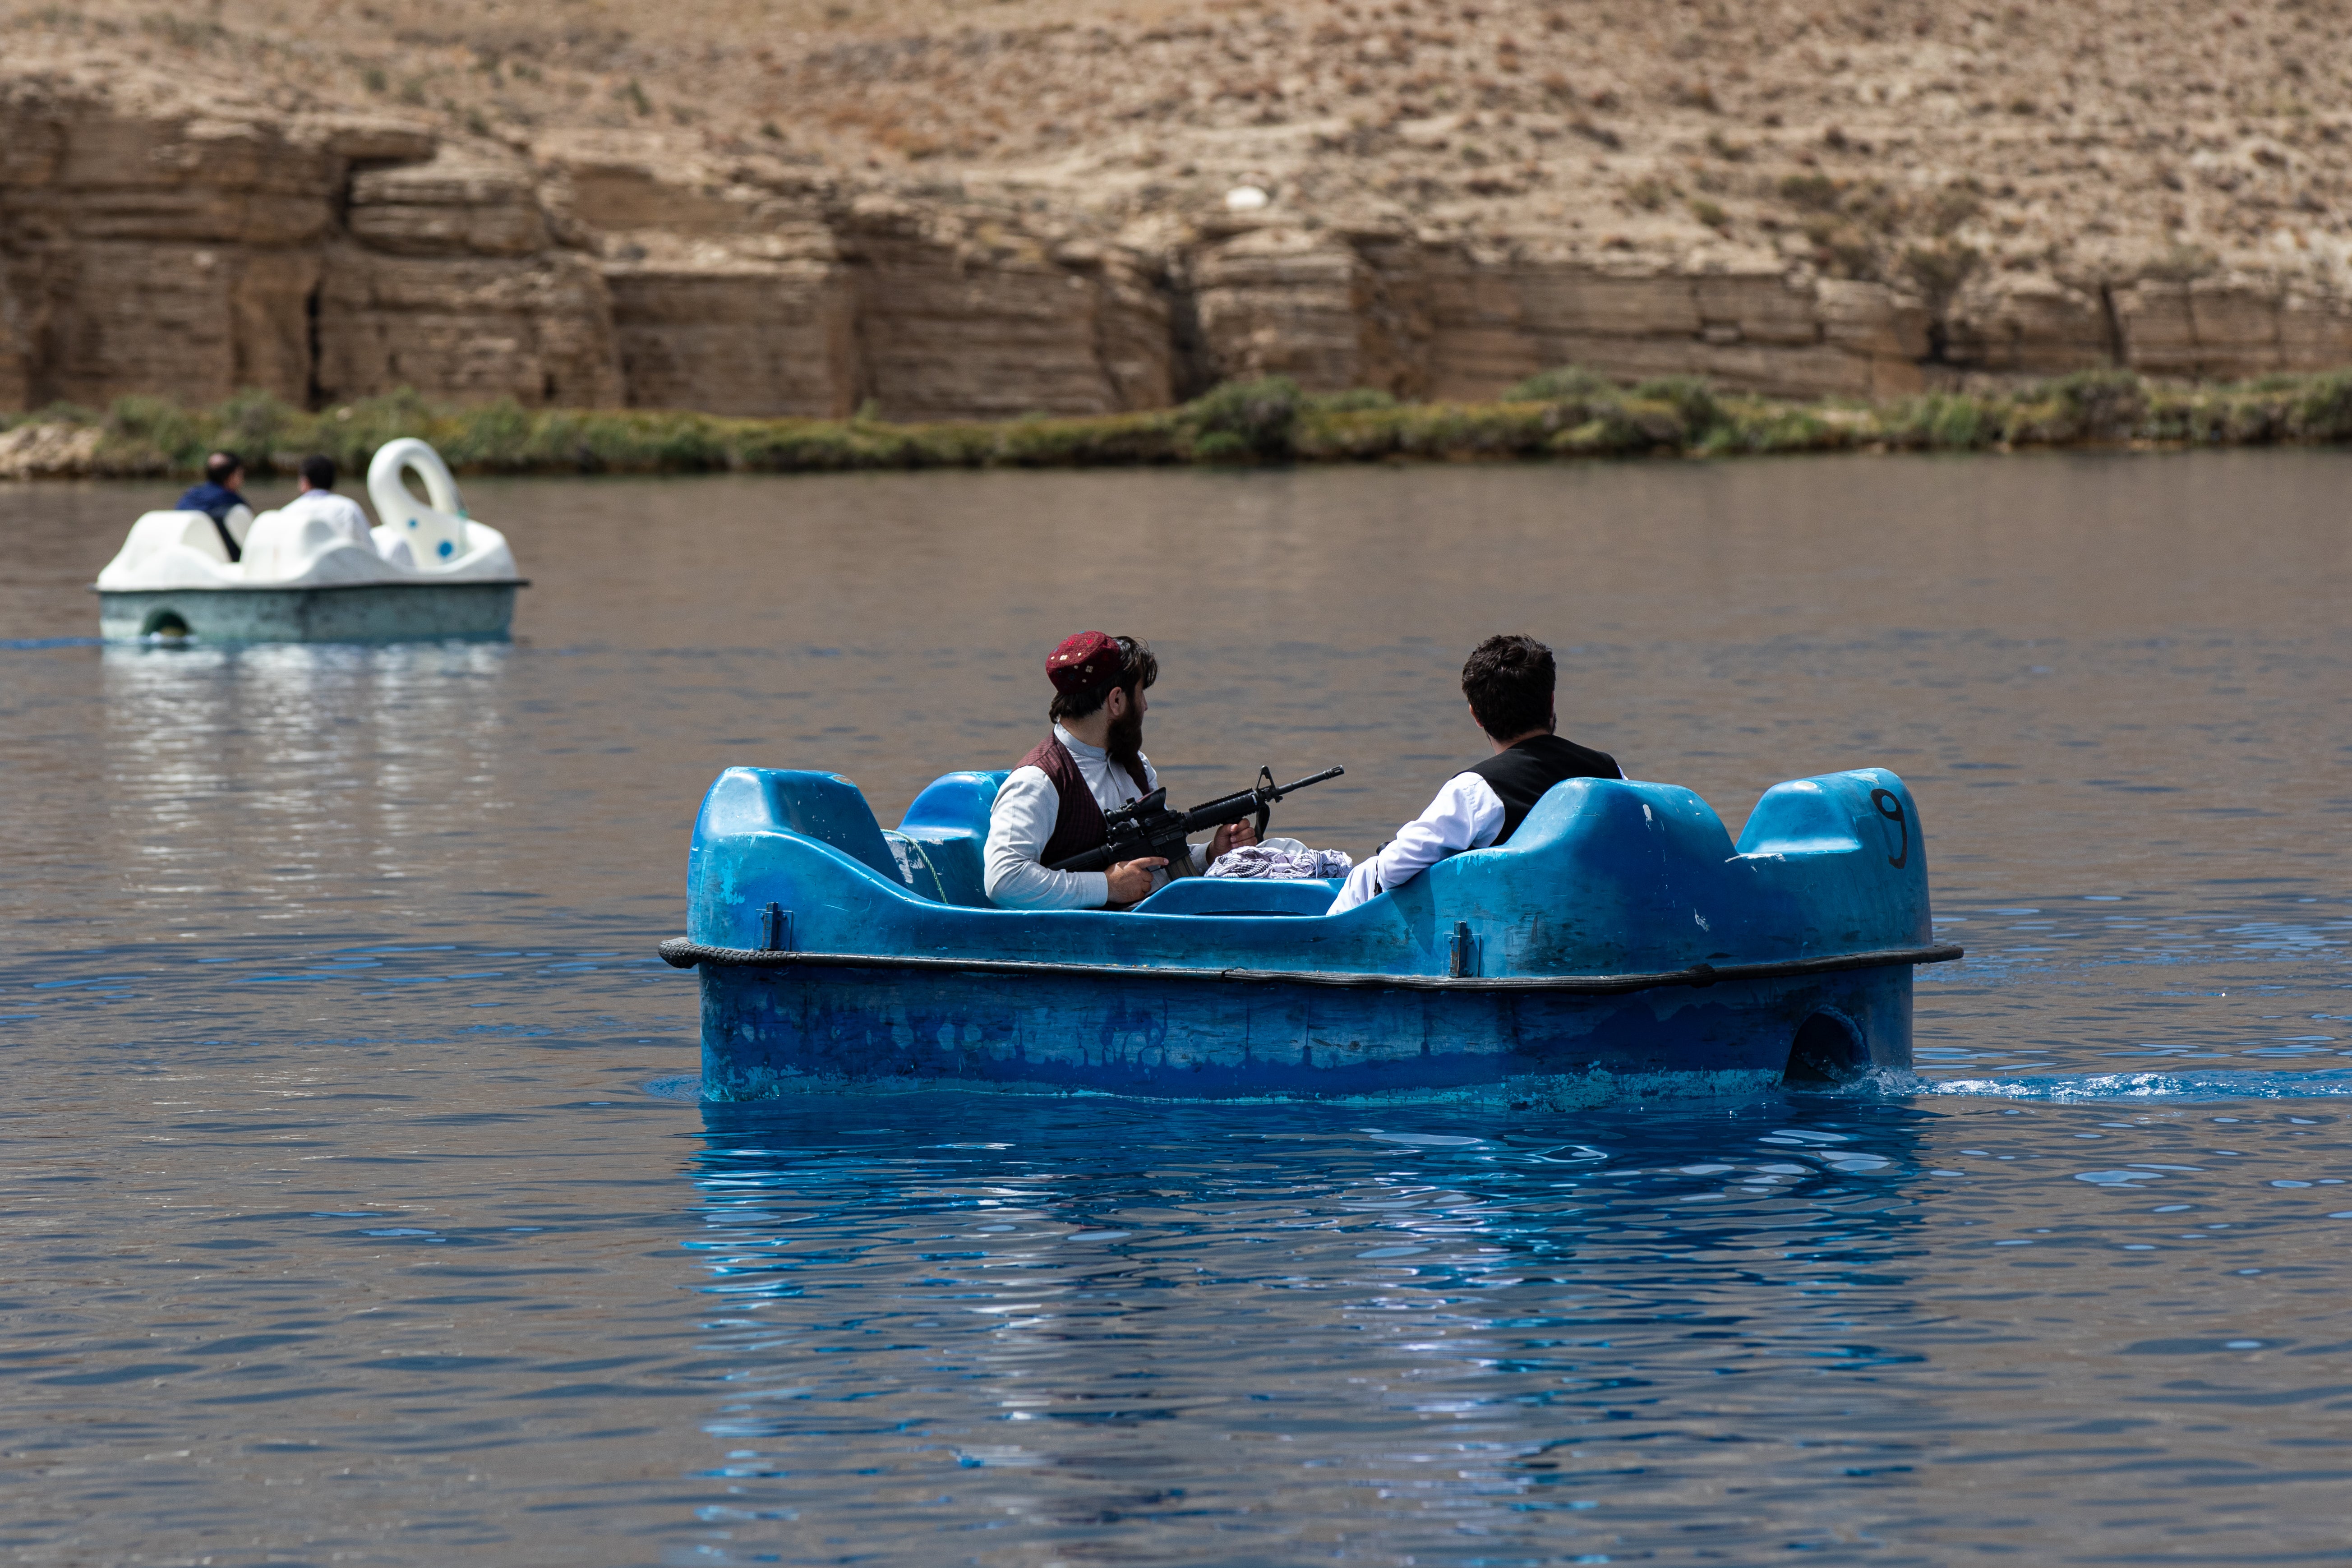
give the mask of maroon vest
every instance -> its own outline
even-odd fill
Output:
[[[1108,836],[1103,813],[1082,775],[1075,758],[1056,735],[1050,735],[1015,765],[1039,767],[1055,789],[1059,805],[1053,830],[1040,855],[1040,862],[1049,868],[1057,862],[1101,846]],[[1147,792],[1147,779],[1139,762],[1126,764],[1139,795]]]

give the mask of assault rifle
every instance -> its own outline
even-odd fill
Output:
[[[1164,786],[1104,816],[1109,836],[1102,846],[1070,858],[1048,868],[1059,871],[1094,871],[1145,857],[1165,858],[1168,876],[1172,879],[1191,873],[1192,864],[1186,839],[1192,833],[1230,824],[1255,814],[1261,837],[1270,818],[1271,805],[1292,793],[1343,774],[1344,769],[1337,766],[1285,785],[1276,785],[1269,768],[1262,767],[1257,786],[1212,801],[1187,813],[1169,809]]]

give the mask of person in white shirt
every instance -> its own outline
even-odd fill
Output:
[[[334,492],[338,468],[332,459],[320,454],[303,458],[299,468],[300,492],[279,511],[288,518],[317,517],[327,522],[349,542],[374,552],[377,549],[366,514],[356,501]]]
[[[1009,773],[992,805],[983,864],[983,891],[1001,909],[1095,909],[1132,905],[1164,882],[1165,859],[1150,857],[1119,863],[1102,872],[1053,871],[1051,864],[1100,847],[1109,835],[1104,816],[1158,788],[1157,773],[1140,749],[1146,689],[1157,680],[1157,657],[1139,639],[1087,631],[1064,640],[1045,664],[1056,692],[1049,710],[1053,731]],[[1219,828],[1206,846],[1189,846],[1197,871],[1230,849],[1256,842],[1253,825],[1245,822]]]
[[[1491,742],[1494,755],[1449,779],[1423,812],[1373,857],[1354,867],[1328,912],[1337,915],[1405,884],[1444,858],[1506,844],[1531,809],[1554,784],[1573,777],[1622,779],[1622,770],[1613,758],[1557,736],[1556,664],[1550,648],[1529,637],[1497,635],[1479,644],[1463,668],[1462,687],[1472,716]]]

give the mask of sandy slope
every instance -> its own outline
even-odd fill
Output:
[[[1934,294],[1968,274],[2042,273],[2076,282],[2239,268],[2334,280],[2346,258],[2345,178],[2352,137],[2352,48],[2339,0],[2221,5],[2147,0],[1965,7],[1923,4],[1569,4],[1549,0],[1143,4],[1106,0],[715,0],[685,5],[609,0],[221,3],[158,16],[146,2],[74,5],[8,0],[5,48],[20,71],[51,50],[99,48],[171,73],[215,73],[290,109],[323,102],[388,109],[436,120],[450,132],[520,140],[551,128],[661,126],[896,185],[1006,187],[1143,236],[1247,180],[1303,222],[1408,224],[1423,234],[1510,241],[1557,255],[1672,261],[1774,252],[1835,276],[1881,276]]]

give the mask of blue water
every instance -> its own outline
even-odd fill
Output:
[[[2245,453],[2173,458],[1849,461],[1214,476],[1028,475],[469,486],[532,576],[511,647],[141,651],[93,647],[87,583],[146,495],[107,486],[0,489],[19,563],[0,584],[0,1060],[7,1068],[0,1338],[0,1560],[30,1563],[1428,1563],[2341,1562],[2351,1455],[2351,896],[2342,457]],[[1255,772],[1349,766],[1282,823],[1310,841],[1369,849],[1470,746],[1449,672],[1476,635],[1523,626],[1569,651],[1563,727],[1739,817],[1771,781],[1867,761],[1897,768],[1918,794],[1941,930],[1969,959],[1920,973],[1917,1072],[1828,1094],[1633,1100],[1568,1115],[893,1096],[720,1108],[694,1098],[693,981],[651,953],[680,924],[685,836],[700,786],[728,762],[841,767],[892,817],[933,773],[1017,756],[1038,722],[1035,662],[1062,632],[1092,624],[1150,636],[1165,664],[1147,743],[1181,795]],[[1179,541],[1193,567],[1173,586],[1135,579],[1136,540]]]

